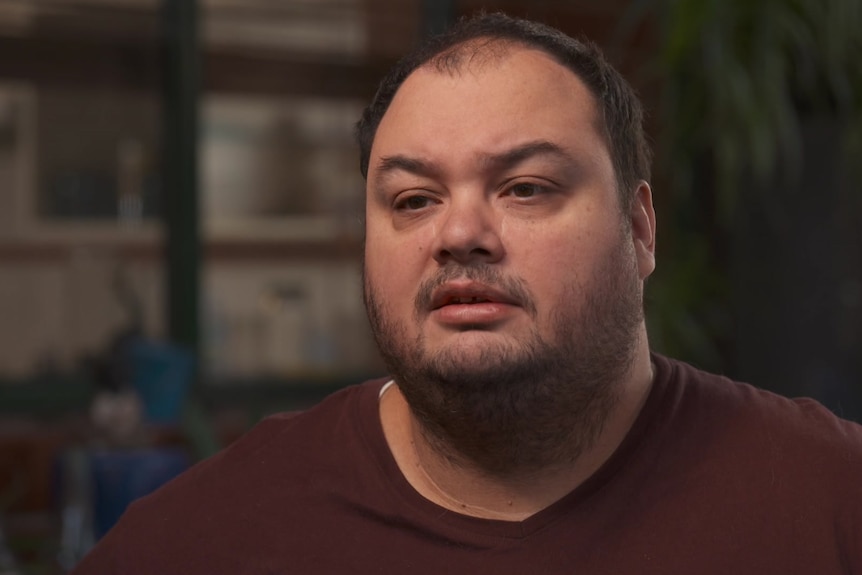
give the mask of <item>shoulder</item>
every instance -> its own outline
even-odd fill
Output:
[[[277,538],[290,535],[314,519],[308,515],[327,495],[327,486],[349,484],[352,462],[364,448],[363,427],[376,416],[377,395],[385,380],[375,380],[340,390],[307,411],[277,414],[266,418],[233,444],[212,457],[199,463],[155,492],[135,502],[87,559],[92,566],[115,561],[119,572],[141,572],[179,573],[232,571],[232,567],[217,562],[238,558],[237,549],[272,549],[278,545]]]
[[[275,476],[300,470],[307,464],[323,465],[328,460],[338,461],[341,450],[348,449],[363,418],[373,417],[377,395],[386,379],[379,379],[344,388],[328,397],[308,410],[280,413],[267,417],[231,445],[212,457],[196,465],[176,482],[175,491],[185,484],[194,484],[197,489],[211,481],[223,484],[236,474],[237,485],[249,485],[259,474],[262,480],[269,481]]]
[[[840,418],[819,403],[810,398],[788,398],[723,376],[707,373],[682,362],[657,357],[657,368],[668,380],[668,389],[677,433],[689,433],[698,443],[698,449],[708,449],[713,457],[725,456],[729,460],[762,468],[767,467],[775,474],[787,469],[803,480],[807,478],[850,485],[852,477],[862,477],[862,425]]]
[[[672,493],[690,513],[713,518],[718,525],[733,526],[736,544],[745,547],[748,539],[759,541],[756,553],[761,557],[793,557],[812,565],[825,561],[862,568],[858,545],[862,520],[862,425],[839,418],[813,399],[788,398],[722,376],[706,373],[681,362],[657,357],[657,378],[663,378],[664,404],[657,426],[660,446],[655,450],[655,468],[664,470],[659,486],[664,494]],[[800,566],[801,572],[815,572]]]
[[[308,448],[310,439],[325,441],[346,432],[348,428],[355,425],[358,417],[368,410],[374,409],[379,392],[387,379],[368,380],[361,384],[346,387],[325,398],[317,404],[306,410],[282,412],[266,417],[231,445],[203,463],[199,466],[215,465],[235,457],[243,457],[273,449],[281,451],[295,447],[304,450]]]
[[[699,416],[708,418],[731,417],[725,424],[732,423],[754,425],[765,429],[773,428],[791,433],[798,432],[801,436],[814,438],[820,435],[833,439],[846,440],[849,446],[862,447],[862,425],[840,418],[818,402],[810,398],[789,398],[754,386],[748,383],[733,380],[725,376],[706,372],[680,361],[656,356],[659,367],[670,381],[670,386],[682,407],[699,411]]]

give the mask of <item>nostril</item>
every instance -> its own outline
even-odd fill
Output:
[[[481,260],[494,261],[503,257],[504,250],[498,228],[492,214],[480,212],[478,208],[472,209],[468,207],[455,210],[454,206],[449,212],[447,216],[434,230],[434,257],[440,261],[454,261],[466,263],[472,260]]]
[[[436,259],[440,262],[454,260],[460,262],[466,262],[474,260],[490,260],[494,259],[494,255],[491,250],[481,247],[473,247],[473,248],[461,250],[456,248],[441,249],[437,253]]]

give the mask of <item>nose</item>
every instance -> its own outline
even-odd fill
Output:
[[[453,262],[463,264],[467,264],[479,262],[492,263],[500,260],[504,254],[504,248],[500,232],[500,222],[493,208],[485,198],[476,196],[459,198],[453,194],[448,208],[443,215],[443,219],[434,239],[434,256],[436,261],[442,265]]]

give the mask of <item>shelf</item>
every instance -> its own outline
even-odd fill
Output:
[[[39,35],[22,37],[0,36],[0,77],[33,82],[38,86],[100,86],[113,89],[157,92],[160,84],[158,45],[154,42],[79,38],[68,39]],[[391,60],[361,61],[319,57],[302,59],[296,55],[270,49],[229,50],[224,48],[209,48],[202,56],[204,90],[226,93],[316,96],[314,97],[369,99],[374,93],[378,81],[392,64]]]
[[[13,415],[18,414],[27,415],[54,416],[71,413],[79,413],[87,410],[95,391],[91,381],[79,375],[65,375],[59,376],[51,375],[42,377],[34,377],[18,380],[0,379],[0,415]]]
[[[348,219],[329,216],[296,216],[298,217],[224,221],[206,227],[203,243],[203,257],[209,261],[316,260],[322,259],[337,261],[357,259],[361,256],[361,224],[357,218]],[[89,251],[108,252],[128,260],[155,260],[163,257],[164,239],[160,225],[152,221],[133,224],[118,224],[113,222],[96,221],[88,223],[76,222],[58,222],[29,225],[23,232],[0,239],[0,263],[53,262],[66,260],[78,253]]]
[[[337,390],[381,375],[364,373],[360,374],[312,374],[302,377],[273,377],[265,376],[234,379],[217,384],[203,383],[195,389],[193,396],[209,409],[216,410],[220,408],[245,408],[255,410],[291,409],[304,408],[318,402]],[[47,417],[86,412],[96,391],[92,383],[83,376],[57,375],[11,381],[0,378],[0,415],[24,415]]]
[[[160,242],[162,234],[161,225],[153,221],[131,222],[127,223],[101,220],[89,220],[66,221],[57,219],[53,221],[47,220],[27,222],[21,230],[1,240],[3,244],[10,243],[25,245],[43,245],[66,244],[70,245],[141,244],[152,244]]]

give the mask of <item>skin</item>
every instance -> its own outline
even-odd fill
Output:
[[[423,66],[406,79],[381,122],[372,147],[367,183],[365,281],[388,319],[397,325],[399,338],[420,343],[426,355],[442,354],[461,370],[481,370],[496,354],[517,349],[533,337],[553,342],[560,334],[553,321],[562,305],[575,315],[603,285],[599,282],[611,261],[630,268],[639,298],[644,280],[654,269],[654,217],[650,187],[643,181],[633,193],[635,200],[630,211],[622,214],[610,155],[602,134],[593,97],[578,77],[541,51],[513,46],[502,55],[480,63],[469,63],[455,75]],[[406,478],[420,494],[446,508],[478,517],[521,520],[552,504],[592,474],[618,447],[645,401],[652,380],[646,329],[641,318],[632,336],[632,358],[614,383],[614,399],[593,439],[571,460],[549,458],[546,462],[496,471],[456,445],[447,445],[419,419],[396,384],[381,398],[380,417],[390,449]],[[454,276],[435,282],[443,269],[476,265],[491,267],[524,290],[490,292],[484,283]]]

